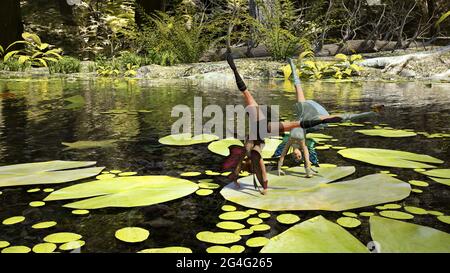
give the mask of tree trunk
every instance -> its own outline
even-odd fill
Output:
[[[146,13],[148,15],[156,11],[164,11],[165,9],[166,4],[166,0],[136,0],[136,1],[135,21],[139,28],[140,27],[145,23],[145,15]],[[145,14],[141,14],[144,12]]]
[[[20,0],[3,0],[1,4],[0,13],[0,28],[2,32],[0,36],[0,45],[6,49],[7,46],[13,42],[21,39],[21,35],[23,31],[23,27],[21,15],[20,4]]]

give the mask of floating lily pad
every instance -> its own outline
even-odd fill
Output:
[[[146,206],[166,202],[186,196],[196,191],[198,188],[197,184],[187,180],[166,176],[132,176],[128,177],[121,177],[105,180],[100,180],[83,183],[61,189],[53,192],[43,200],[47,201],[84,198],[92,197],[88,199],[68,204],[63,207],[78,209],[96,209],[108,207],[129,207]]]
[[[294,214],[280,214],[282,215],[278,215],[277,218],[276,218],[279,223],[286,224],[293,224],[299,221],[300,221],[300,217]]]
[[[84,167],[88,167],[96,164],[96,162],[68,161],[48,161],[46,162],[19,164],[0,167],[0,187],[13,186],[19,186],[39,184],[51,184],[69,182],[91,177],[95,176],[101,172],[104,168],[100,167],[82,168]],[[82,169],[74,169],[76,168],[80,168]]]
[[[39,188],[33,188],[35,189],[30,189],[26,191],[29,193],[33,193],[41,191],[41,189]]]
[[[450,224],[450,216],[438,216],[437,219],[442,222],[448,224]]]
[[[105,148],[116,147],[118,140],[104,140],[94,141],[90,140],[82,141],[77,141],[72,143],[68,142],[62,142],[61,144],[68,147],[63,150],[80,150],[98,148]]]
[[[201,172],[183,172],[185,173],[181,173],[180,176],[185,177],[193,177],[201,175]]]
[[[248,219],[247,218],[247,223],[251,225],[258,225],[262,223],[264,221],[260,218],[253,217]]]
[[[219,218],[223,220],[241,220],[249,217],[250,216],[247,212],[241,211],[233,211],[229,212],[226,212],[219,215]]]
[[[336,222],[340,225],[344,227],[351,228],[357,227],[357,226],[361,225],[361,221],[352,217],[339,217]]]
[[[29,206],[34,207],[40,207],[45,205],[45,202],[39,201],[33,201],[29,203]]]
[[[327,150],[331,148],[328,146],[316,146],[315,149],[318,150]]]
[[[111,170],[110,173],[113,174],[119,174],[123,172],[120,170]]]
[[[142,242],[146,240],[150,234],[148,230],[142,228],[136,227],[126,227],[121,229],[120,229],[115,232],[115,237],[120,240],[125,242],[132,243]]]
[[[137,172],[123,172],[118,174],[120,175],[118,176],[133,176],[137,174]]]
[[[420,173],[429,176],[443,178],[450,178],[450,169],[435,169],[433,170],[425,171]]]
[[[45,242],[58,244],[63,243],[71,242],[72,241],[76,241],[82,238],[82,236],[78,234],[74,233],[66,232],[61,232],[57,233],[51,234],[45,237],[44,240]]]
[[[48,193],[55,191],[54,190],[53,188],[46,188],[42,190],[45,192]]]
[[[356,218],[358,215],[356,213],[350,212],[344,212],[342,213],[344,216]]]
[[[140,253],[192,253],[192,251],[190,248],[184,247],[166,247],[162,248],[157,248],[145,249],[137,252]]]
[[[414,217],[414,216],[408,213],[403,212],[399,211],[385,210],[386,211],[381,211],[379,214],[382,216],[390,218],[399,219],[413,219]]]
[[[36,245],[32,248],[32,251],[35,253],[52,253],[57,248],[56,244],[52,243],[41,243]]]
[[[261,253],[345,253],[354,252],[363,253],[367,253],[368,251],[367,247],[342,227],[325,219],[323,216],[318,216],[295,225],[284,232],[270,239],[270,240],[261,251]]]
[[[0,241],[0,248],[4,248],[9,246],[11,244],[7,241]]]
[[[102,174],[95,177],[95,178],[99,180],[102,180],[114,178],[117,176],[114,174],[110,174],[110,173],[108,174]]]
[[[25,217],[21,216],[15,216],[13,217],[8,218],[4,220],[3,220],[2,224],[5,225],[13,225],[24,221],[25,219]]]
[[[439,159],[426,155],[424,155],[408,152],[393,150],[382,149],[368,148],[348,148],[350,149],[339,150],[338,153],[342,156],[346,158],[352,159],[375,165],[388,167],[409,168],[435,168],[435,166],[429,165],[424,163],[431,163],[440,164],[444,162]]]
[[[362,212],[358,214],[361,216],[368,217],[375,215],[374,213],[370,212]]]
[[[222,210],[228,212],[232,211],[236,211],[237,208],[235,206],[229,205],[225,205],[221,207]]]
[[[434,253],[441,252],[450,253],[450,234],[428,227],[400,221],[374,216],[370,217],[370,230],[372,239],[380,244],[380,252],[391,253],[393,252],[398,253],[421,253],[430,252]]]
[[[260,224],[256,225],[252,225],[250,228],[251,230],[256,231],[266,231],[270,229],[271,227],[269,225],[265,224]]]
[[[246,236],[250,235],[254,233],[254,231],[250,229],[240,229],[242,230],[238,230],[234,232],[236,234],[242,236]]]
[[[374,205],[389,202],[401,200],[410,195],[410,184],[384,174],[375,174],[366,176],[353,180],[328,184],[328,183],[352,174],[356,170],[352,167],[324,168],[317,168],[318,174],[311,178],[305,178],[303,168],[295,167],[286,171],[287,176],[278,176],[274,172],[268,173],[269,186],[267,195],[261,195],[253,186],[253,177],[248,177],[239,179],[242,188],[236,189],[233,182],[223,188],[221,192],[225,199],[243,206],[270,211],[303,210],[320,210],[339,211]]]
[[[411,191],[415,193],[423,193],[423,191],[419,189],[412,189]]]
[[[218,138],[220,137],[213,135],[209,134],[205,134],[197,135],[193,137],[190,133],[185,133],[187,134],[178,134],[166,136],[159,139],[159,143],[164,144],[162,145],[182,146],[186,146],[204,143],[208,143],[212,141],[220,139]]]
[[[428,214],[428,211],[424,209],[412,206],[406,206],[404,207],[405,211],[406,211],[413,214],[422,215]]]
[[[72,250],[80,248],[85,245],[85,241],[81,240],[76,240],[78,241],[73,241],[63,244],[58,248],[61,250],[66,250],[64,251]]]
[[[414,132],[402,130],[384,129],[367,129],[365,130],[356,130],[355,132],[370,136],[377,136],[391,138],[410,137],[418,135]]]
[[[255,238],[251,238],[246,241],[246,245],[250,247],[262,247],[266,245],[269,241],[269,239],[265,237],[253,237]]]
[[[429,177],[429,178],[438,183],[444,184],[445,185],[450,186],[450,179],[440,178],[433,177]]]
[[[197,184],[199,185],[198,186],[203,189],[216,189],[220,187],[220,185],[216,183],[206,182],[201,182]]]
[[[217,232],[204,231],[197,233],[196,238],[201,241],[216,244],[229,244],[234,243],[240,240],[241,236],[234,233],[226,232]]]
[[[234,245],[230,247],[222,246],[213,246],[206,249],[206,252],[209,253],[243,253],[241,252],[245,251],[245,247],[240,245]]]
[[[382,206],[378,206],[375,208],[381,210],[396,209],[400,209],[402,206],[398,204],[386,204]]]
[[[217,227],[228,230],[235,230],[244,229],[245,227],[246,226],[242,224],[237,222],[229,221],[224,221],[222,222],[218,222],[220,223],[216,224]]]
[[[5,248],[0,252],[3,253],[28,253],[32,250],[28,247],[24,246],[12,246]]]
[[[248,213],[249,215],[253,215],[258,213],[258,211],[253,209],[249,209],[244,212]]]
[[[442,216],[445,215],[441,212],[437,211],[428,211],[427,210],[428,214],[436,216]]]
[[[412,180],[408,181],[410,184],[415,186],[422,187],[428,187],[429,185],[429,183],[423,181],[415,180]]]
[[[205,173],[206,175],[213,176],[217,176],[222,174],[219,172],[215,172],[210,170],[206,170]]]
[[[209,178],[207,179],[202,179],[198,180],[198,183],[210,183],[214,181],[214,179]]]
[[[70,213],[77,215],[84,215],[89,214],[89,210],[72,210],[72,212]]]
[[[228,156],[229,154],[229,147],[232,145],[243,146],[243,142],[237,139],[232,138],[228,138],[226,139],[219,140],[213,142],[208,145],[208,149],[212,152],[223,156]],[[265,140],[265,144],[261,154],[264,159],[267,159],[272,158],[273,155],[278,146],[282,141],[282,140],[270,138],[266,138]]]
[[[262,213],[261,213],[257,216],[260,218],[264,218],[262,219],[269,218],[270,218],[271,215],[269,213],[264,212]]]
[[[44,221],[46,222],[41,222],[33,225],[32,228],[35,229],[44,229],[52,227],[58,224],[56,223],[58,222],[52,221]]]
[[[209,195],[213,193],[213,190],[207,189],[199,189],[201,190],[197,190],[195,193],[200,196],[205,196]]]

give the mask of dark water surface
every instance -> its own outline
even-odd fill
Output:
[[[154,175],[161,174],[175,176],[187,171],[219,170],[222,157],[209,152],[206,144],[184,147],[170,147],[159,144],[158,139],[170,133],[171,125],[177,118],[170,118],[172,107],[179,104],[193,105],[195,96],[203,97],[203,105],[216,104],[224,107],[230,104],[243,104],[239,93],[231,83],[197,83],[189,81],[181,81],[161,83],[117,80],[75,80],[59,79],[0,80],[0,165],[52,160],[81,160],[98,161],[97,166],[104,166],[109,170],[136,171],[140,175]],[[202,243],[195,238],[196,233],[206,230],[219,231],[215,226],[223,204],[228,204],[216,189],[212,195],[201,197],[194,194],[168,203],[138,208],[115,208],[92,210],[90,214],[83,216],[72,215],[71,210],[61,206],[68,202],[48,202],[44,207],[34,208],[28,206],[29,201],[43,200],[49,193],[26,193],[28,189],[39,187],[59,189],[75,183],[52,185],[2,188],[0,198],[0,220],[21,214],[27,218],[24,222],[10,226],[0,225],[0,240],[7,240],[13,245],[34,246],[50,233],[62,231],[79,233],[87,243],[80,251],[85,252],[135,252],[145,248],[175,246],[188,246],[195,252],[203,252],[211,245]],[[385,123],[394,128],[406,128],[430,133],[449,132],[450,100],[450,84],[435,83],[431,86],[420,82],[394,83],[378,82],[356,83],[316,83],[304,83],[306,97],[321,102],[330,112],[347,111],[365,111],[373,104],[382,103],[386,106],[385,114],[366,127]],[[449,167],[450,156],[449,139],[430,138],[420,135],[415,137],[394,139],[364,136],[353,131],[360,127],[333,127],[322,131],[340,140],[334,146],[384,148],[427,154],[444,160],[443,168]],[[412,193],[408,198],[397,203],[450,214],[450,192],[448,186],[429,181],[423,176],[409,169],[392,168],[391,172],[397,174],[399,179],[405,181],[416,179],[429,182],[430,186],[423,189],[423,194]],[[265,82],[249,82],[249,88],[253,90],[257,101],[262,104],[280,105],[282,118],[293,119],[292,106],[296,98],[292,86],[282,81]],[[355,165],[357,170],[349,179],[388,169],[345,159],[338,155],[335,150],[319,151],[320,162],[341,165]],[[150,230],[150,238],[143,243],[131,245],[114,239],[114,231],[127,226],[138,226]],[[118,146],[83,150],[66,150],[60,142],[74,142],[80,140],[102,140],[118,139]],[[410,222],[430,226],[450,233],[450,227],[430,215],[416,215]],[[368,218],[360,217],[362,225],[349,231],[366,245],[370,240]],[[271,213],[272,217],[266,222],[273,228],[268,232],[251,235],[271,237],[289,228],[275,221],[277,213]],[[320,214],[333,221],[341,216],[340,212],[298,211],[298,215],[304,220]],[[58,226],[47,230],[35,230],[30,227],[40,221],[58,221]],[[151,110],[137,113],[116,115],[101,113],[115,109],[128,110]],[[70,105],[65,99],[80,94],[86,102],[81,105]],[[215,182],[224,186],[229,182],[223,177],[215,177]],[[351,211],[377,211],[373,206]],[[209,177],[203,175],[192,180]],[[260,249],[246,249],[250,252]],[[245,238],[239,244],[245,244]]]

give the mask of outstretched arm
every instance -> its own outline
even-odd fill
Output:
[[[295,86],[297,99],[298,102],[304,102],[305,100],[304,92],[303,91],[301,86],[301,82],[296,71],[297,71],[297,69],[295,64],[292,58],[289,58],[288,61],[291,67],[293,77],[293,81]]]

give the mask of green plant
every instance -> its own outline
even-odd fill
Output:
[[[120,70],[110,65],[105,65],[107,66],[97,66],[97,70],[96,70],[98,75],[100,76],[107,77],[118,77],[120,74]]]
[[[358,74],[363,68],[356,63],[360,62],[363,58],[362,55],[357,54],[349,56],[341,53],[335,56],[335,57],[338,61],[335,65],[335,71],[338,71],[335,76],[336,78],[349,77],[355,74]]]
[[[0,62],[0,70],[11,71],[24,71],[25,69],[30,67],[29,63],[21,64],[19,63],[17,59],[14,59],[12,58],[5,62]]]
[[[126,71],[124,72],[124,76],[127,77],[135,77],[137,73],[136,69],[139,67],[136,65],[132,65],[130,62],[126,67]]]
[[[79,60],[75,58],[67,56],[63,56],[57,63],[53,62],[49,64],[49,69],[51,73],[62,73],[67,74],[72,73],[76,73],[80,72],[81,65]]]
[[[42,42],[38,35],[26,32],[21,35],[24,40],[17,41],[13,43],[6,48],[5,52],[9,52],[4,55],[4,62],[6,62],[11,58],[17,58],[19,63],[19,64],[30,63],[31,66],[36,67],[48,67],[49,62],[58,62],[58,60],[62,58],[60,54],[62,50],[58,48],[53,48],[50,44]],[[25,48],[11,51],[8,50],[19,44],[23,44]]]

